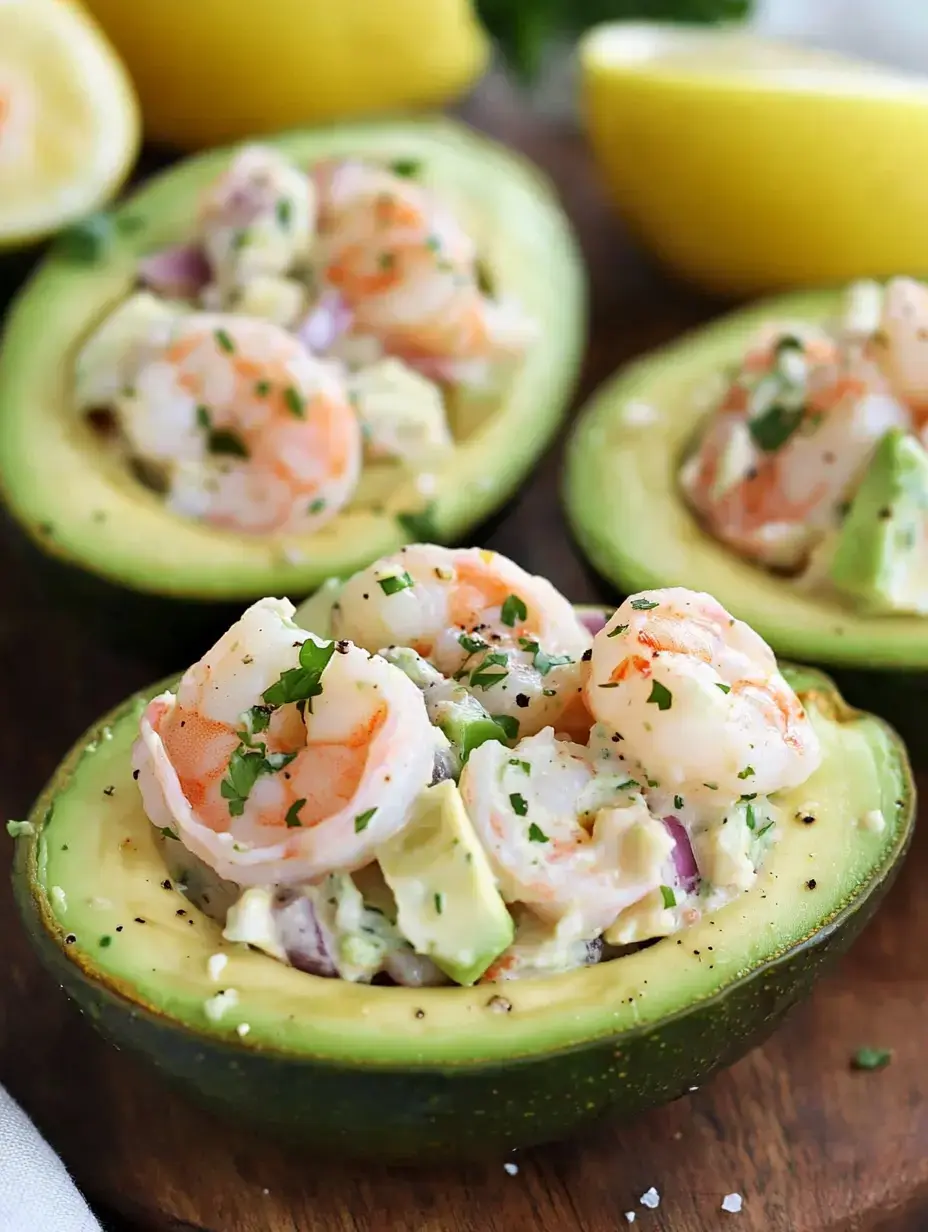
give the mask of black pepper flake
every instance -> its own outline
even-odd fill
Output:
[[[181,917],[185,916],[187,913],[185,909],[176,909],[176,916]]]
[[[113,796],[115,789],[114,785],[109,785],[103,789],[103,794],[107,796]]]
[[[118,932],[122,932],[124,926],[120,925],[116,927],[115,931]]]
[[[487,1008],[499,1013],[509,1013],[512,1009],[512,1003],[505,998],[495,994],[487,1003]]]
[[[425,1016],[425,1012],[422,1008],[415,1010],[415,1018],[422,1020]]]
[[[369,599],[369,594],[365,593],[363,594],[362,595],[362,599],[367,600]]]
[[[135,917],[133,921],[139,924],[145,924],[146,920],[144,918],[140,917]]]
[[[70,945],[75,943],[77,939],[74,934],[68,934],[65,938],[65,944]]]
[[[335,643],[335,648],[337,652],[343,655],[349,653],[350,643],[348,640],[340,640]]]
[[[802,824],[806,825],[810,825],[814,823],[816,819],[814,815],[810,813],[799,816]]]
[[[132,776],[134,780],[138,780],[140,774],[140,770],[136,769],[135,771],[134,769]]]
[[[817,883],[814,878],[810,879],[806,882],[806,887],[810,890],[815,890]]]
[[[521,708],[525,708],[529,706],[530,700],[528,696],[523,693],[516,694],[515,702]]]
[[[584,651],[581,657],[581,661],[586,662],[591,660],[592,656],[592,648],[588,648],[588,649]]]
[[[161,883],[161,887],[166,890],[170,890],[173,888],[170,879],[164,879]]]
[[[878,513],[878,518],[881,520],[889,520],[892,516],[892,511],[890,507],[882,507]]]

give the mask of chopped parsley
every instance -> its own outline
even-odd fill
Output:
[[[299,818],[299,814],[302,808],[306,803],[306,799],[304,798],[295,801],[288,810],[285,816],[285,823],[288,828],[302,827],[302,823]]]
[[[749,420],[748,426],[752,441],[764,452],[776,452],[787,442],[802,422],[804,411],[803,407],[789,408],[776,404],[761,415]]]
[[[749,803],[746,808],[745,819],[747,827],[750,831],[754,831],[756,827],[756,822],[755,813],[753,805]]]
[[[679,810],[683,809],[684,805],[684,801],[683,797],[679,795],[674,795],[674,807]]]
[[[531,766],[528,761],[517,759],[509,759],[509,765],[521,769],[525,774],[530,774],[531,770]]]
[[[652,683],[652,689],[647,701],[657,705],[660,711],[665,711],[670,709],[672,705],[672,692],[655,679]]]
[[[737,777],[740,780],[744,780],[755,775],[755,770],[751,765],[747,765],[742,771],[738,772]]]
[[[271,716],[273,712],[272,707],[257,705],[240,715],[241,730],[236,731],[236,735],[243,744],[250,748],[255,747],[265,747],[259,743],[257,746],[253,739],[254,735],[265,732],[269,725]]]
[[[422,164],[418,159],[408,158],[401,158],[393,161],[390,165],[390,170],[396,175],[403,178],[416,178],[421,171]]]
[[[294,417],[300,419],[304,419],[306,403],[304,398],[294,386],[288,386],[284,391],[283,397],[287,408]]]
[[[774,820],[769,820],[757,833],[757,837],[762,838],[775,824]]]
[[[229,429],[209,429],[207,448],[210,453],[217,455],[233,456],[247,459],[251,456],[247,445],[239,434]]]
[[[487,643],[480,637],[462,632],[458,639],[459,645],[470,655],[477,653],[487,648]]]
[[[515,594],[509,594],[501,606],[500,617],[502,622],[510,628],[527,619],[527,607],[523,600]]]
[[[627,631],[629,625],[626,623],[615,626],[607,635],[609,639]]]
[[[386,272],[394,267],[396,258],[394,253],[388,251],[384,251],[380,255],[378,259],[379,267]]]
[[[221,328],[214,331],[214,336],[219,347],[224,351],[228,353],[234,353],[235,349],[234,342],[226,330]]]
[[[635,780],[629,779],[619,784],[616,790],[621,791],[631,788],[638,790],[641,785]]]
[[[422,542],[439,542],[439,536],[434,519],[435,502],[431,502],[421,510],[397,513],[396,519],[402,529],[413,541]]]
[[[731,686],[723,683],[716,683],[716,688],[725,694],[729,694],[731,690]]]
[[[528,835],[529,841],[535,842],[546,843],[550,840],[548,837],[541,829],[538,825],[533,822],[529,825]]]
[[[523,817],[527,815],[528,805],[524,797],[519,793],[511,793],[509,797],[511,806],[516,815]]]
[[[397,575],[391,575],[378,579],[378,583],[385,595],[389,596],[414,586],[414,580],[406,570],[402,573]]]
[[[520,727],[519,719],[508,715],[492,715],[491,717],[496,724],[502,729],[507,739],[514,741],[518,739]]]
[[[179,836],[169,827],[159,827],[159,833],[165,838],[173,839],[179,841]]]
[[[315,515],[323,511],[326,505],[326,502],[324,498],[315,498],[308,506],[308,513],[311,515]]]
[[[210,414],[207,407],[201,405],[197,405],[195,414],[197,426],[203,429],[208,430],[211,424]]]
[[[630,605],[632,609],[640,611],[646,611],[655,609],[659,606],[658,602],[642,598],[640,599],[632,600]]]
[[[508,675],[508,660],[506,654],[501,652],[490,652],[471,673],[470,682],[472,687],[486,690],[505,679]],[[502,667],[503,671],[494,671],[490,669]]]
[[[258,397],[266,397],[269,395],[271,388],[271,383],[266,380],[260,380],[255,383],[254,392]]]
[[[299,667],[285,670],[276,682],[263,692],[262,698],[271,708],[293,703],[311,703],[311,699],[322,692],[321,677],[335,650],[335,643],[331,641],[319,644],[309,638],[300,645],[299,658]]]
[[[851,1063],[853,1069],[870,1071],[883,1068],[889,1064],[892,1058],[892,1050],[868,1047],[860,1047],[853,1057]]]
[[[370,821],[377,811],[375,806],[357,815],[354,820],[354,827],[355,833],[360,833],[366,830]]]
[[[440,893],[434,893],[434,905],[436,914],[441,915],[443,912],[443,895]]]
[[[276,772],[293,760],[296,754],[267,754],[265,746],[261,745],[253,751],[241,746],[234,750],[229,760],[227,776],[220,783],[221,796],[228,801],[229,812],[231,816],[241,816],[249,796],[258,778],[263,775]]]
[[[288,199],[283,197],[278,199],[275,209],[275,213],[280,226],[285,229],[289,228],[292,220],[292,202]]]
[[[533,665],[540,675],[545,676],[554,667],[574,662],[569,655],[550,655],[542,650],[538,642],[527,638],[519,638],[519,645],[525,651],[533,654]]]
[[[670,887],[665,885],[661,885],[660,890],[664,908],[668,909],[676,906],[676,898],[674,890]]]

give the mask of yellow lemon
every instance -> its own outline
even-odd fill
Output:
[[[89,4],[130,67],[142,100],[147,135],[188,149],[238,139],[252,134],[375,111],[437,105],[462,92],[485,67],[489,44],[468,0],[90,0]]]
[[[39,237],[95,209],[118,188],[134,160],[139,140],[138,106],[130,80],[110,45],[89,16],[69,0],[0,0],[0,248]]]
[[[799,285],[901,273],[928,274],[928,81],[834,54],[774,43],[735,29],[701,30],[649,25],[607,25],[589,32],[581,46],[585,123],[612,198],[634,231],[665,263],[699,285],[728,293],[753,294]]]

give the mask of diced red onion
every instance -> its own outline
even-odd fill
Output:
[[[326,354],[340,337],[349,331],[353,322],[353,313],[338,290],[325,290],[311,310],[297,328],[296,333],[302,344],[313,354]]]
[[[669,816],[662,819],[674,843],[672,858],[679,883],[685,892],[691,892],[699,881],[700,874],[688,833],[685,827],[676,817]]]
[[[599,609],[587,609],[582,610],[578,613],[580,621],[594,636],[600,632],[605,626],[609,617],[606,612]]]
[[[450,981],[428,957],[420,955],[409,949],[388,951],[384,959],[384,971],[399,985],[409,987],[426,987],[446,984]]]
[[[163,295],[175,295],[187,298],[195,296],[210,281],[211,273],[209,265],[200,248],[194,245],[181,245],[160,250],[141,259],[138,268],[140,279],[152,290]]]
[[[283,892],[274,905],[274,915],[280,942],[292,966],[307,973],[327,977],[336,977],[338,972],[327,935],[320,922],[310,899],[304,895]]]

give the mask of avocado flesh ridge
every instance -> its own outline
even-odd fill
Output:
[[[891,431],[883,438],[856,494],[842,528],[830,569],[832,583],[871,611],[887,613],[900,612],[928,613],[928,459],[928,454],[916,438],[899,431]]]
[[[810,669],[787,669],[788,676],[803,695],[825,752],[822,767],[804,785],[775,799],[782,811],[781,835],[753,889],[683,934],[686,945],[671,937],[628,957],[553,978],[508,982],[502,986],[422,990],[368,987],[312,977],[222,940],[219,925],[194,911],[177,890],[163,888],[166,871],[132,777],[128,758],[143,701],[135,698],[109,719],[94,740],[77,747],[33,812],[39,838],[17,840],[19,873],[63,953],[96,981],[213,1039],[234,1040],[237,1023],[249,1023],[248,1044],[292,1055],[378,1065],[465,1065],[564,1048],[594,1037],[658,1025],[719,992],[741,985],[745,976],[816,934],[892,868],[909,833],[913,793],[904,753],[894,733],[877,719],[845,710],[828,680]],[[207,959],[218,951],[229,955],[220,986],[237,990],[239,1003],[217,1023],[210,1022],[203,1007],[218,989],[207,977]],[[513,1012],[495,1015],[485,1009],[495,990],[505,993]],[[857,823],[872,810],[882,810],[887,826],[881,834]],[[794,814],[814,810],[815,824],[803,825]],[[428,1015],[416,1015],[426,996]]]
[[[26,285],[7,318],[0,367],[0,488],[14,515],[45,551],[119,584],[144,591],[209,599],[260,597],[270,593],[305,594],[331,575],[352,573],[407,540],[396,515],[423,510],[416,475],[393,463],[366,464],[357,494],[339,516],[310,535],[250,535],[222,530],[166,511],[160,498],[133,478],[119,453],[85,424],[74,408],[74,357],[85,337],[135,288],[138,258],[157,249],[191,239],[201,191],[223,171],[235,151],[223,148],[190,158],[151,180],[113,211],[114,237],[104,260],[81,264],[53,252]],[[548,182],[531,164],[451,119],[423,119],[343,125],[261,138],[303,164],[338,157],[409,158],[422,164],[422,180],[457,211],[490,269],[499,295],[516,299],[536,319],[543,340],[514,372],[501,399],[461,392],[448,408],[457,447],[429,468],[435,487],[433,518],[442,537],[454,540],[496,508],[521,479],[560,419],[572,387],[584,333],[583,269],[575,241]]]
[[[566,507],[577,539],[595,567],[625,593],[672,584],[707,592],[760,633],[779,654],[822,663],[884,669],[928,668],[928,626],[922,617],[898,614],[889,626],[883,615],[856,611],[834,591],[817,593],[749,562],[703,530],[686,503],[679,486],[679,469],[719,399],[724,373],[741,360],[746,346],[761,325],[777,319],[824,323],[837,318],[843,305],[843,291],[803,292],[759,302],[693,332],[622,370],[596,393],[582,413],[569,445],[565,481]]]

